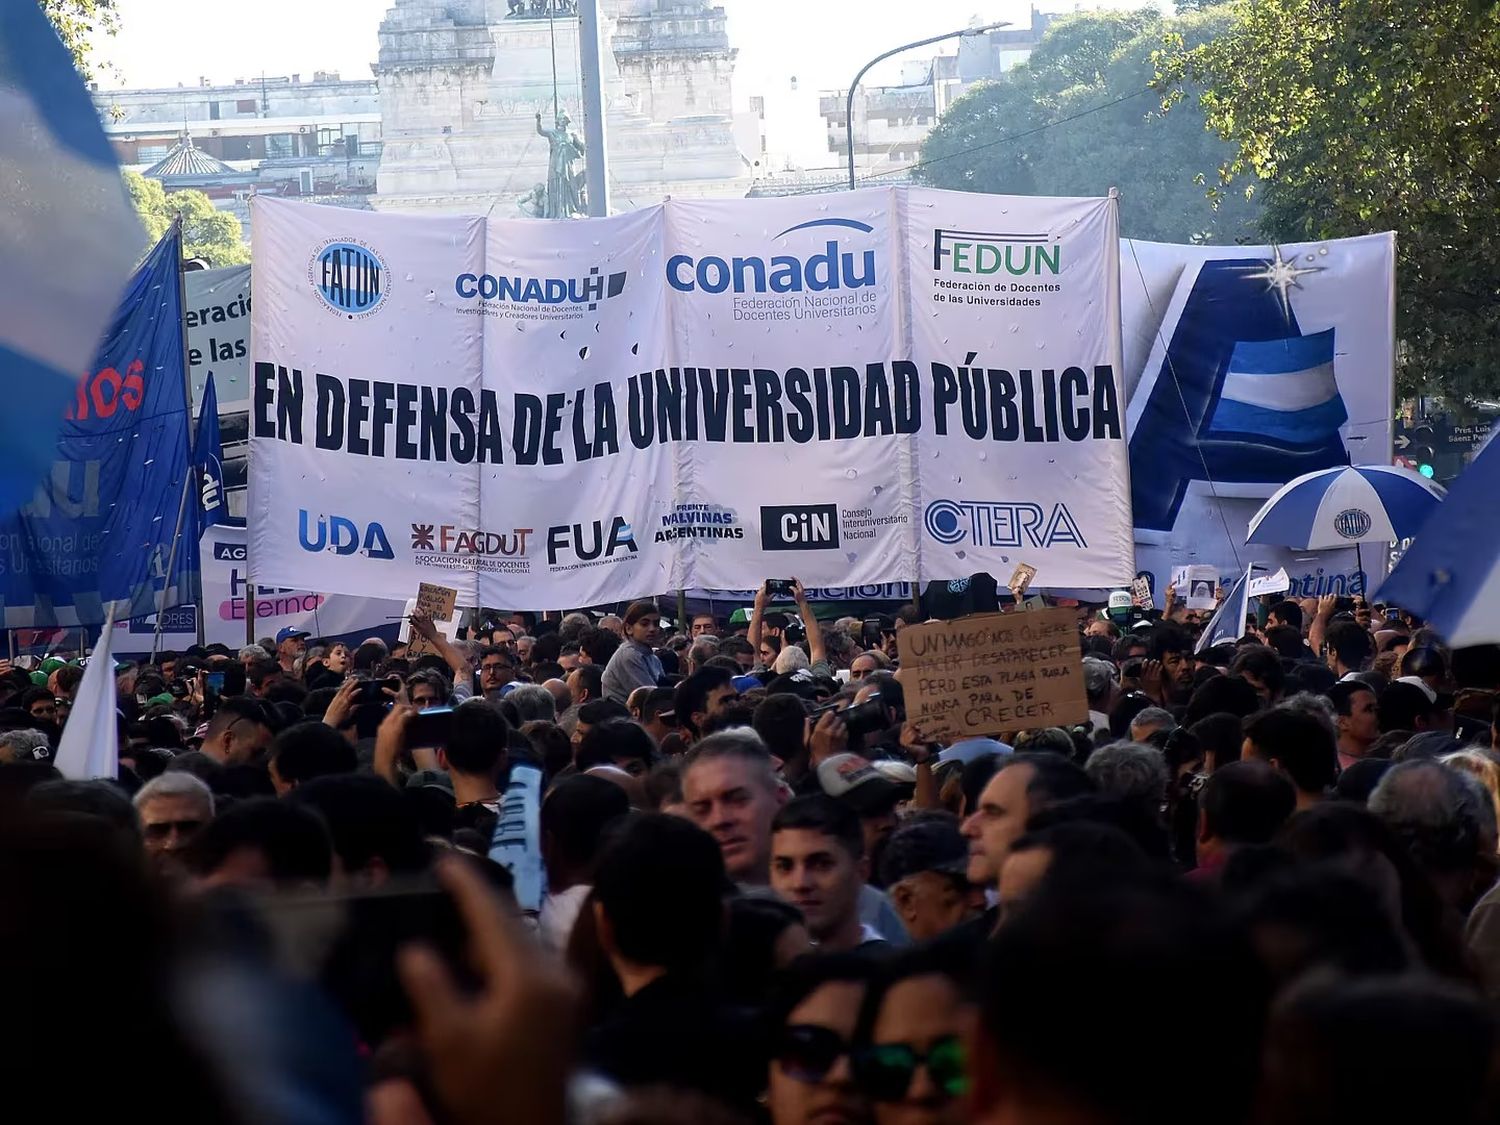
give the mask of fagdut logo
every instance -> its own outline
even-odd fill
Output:
[[[1351,541],[1360,540],[1370,532],[1374,521],[1369,513],[1361,509],[1351,508],[1340,512],[1334,517],[1333,526],[1336,533],[1343,538]]]
[[[705,540],[743,540],[744,530],[733,510],[713,504],[680,504],[660,517],[661,523],[655,534],[655,542],[660,543],[686,539]]]
[[[330,552],[339,556],[351,556],[357,554],[373,559],[391,560],[395,557],[387,534],[381,523],[373,522],[363,525],[347,517],[338,515],[312,514],[302,508],[299,512],[299,543],[302,549],[311,552]]]
[[[678,292],[730,296],[734,320],[754,322],[821,321],[872,316],[877,312],[881,266],[875,227],[853,218],[832,217],[795,224],[774,236],[790,251],[781,254],[733,256],[676,254],[667,261],[667,283]],[[798,243],[821,238],[821,243],[800,253],[791,252]]]
[[[615,515],[608,523],[597,519],[587,523],[576,523],[549,527],[547,535],[548,567],[554,571],[569,571],[634,560],[639,550],[632,526],[621,516]]]
[[[334,238],[319,245],[309,262],[308,279],[328,310],[333,314],[351,320],[365,318],[380,310],[389,291],[390,275],[386,262],[374,248],[355,240]]]
[[[1052,504],[1049,509],[1032,502],[1001,502],[955,501],[943,499],[929,503],[923,515],[926,532],[939,543],[951,546],[964,543],[987,548],[1072,546],[1083,548],[1088,544],[1066,504]]]
[[[506,533],[459,527],[454,525],[412,523],[411,528],[411,545],[414,564],[452,569],[525,574],[531,571],[529,556],[534,528],[515,528]]]

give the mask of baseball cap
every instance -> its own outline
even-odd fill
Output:
[[[1012,746],[991,738],[977,737],[956,742],[940,753],[938,759],[939,763],[959,762],[965,764],[988,755],[1008,755],[1014,752]]]
[[[899,829],[887,839],[881,859],[879,875],[886,886],[891,886],[905,878],[927,871],[960,876],[965,873],[969,856],[969,847],[955,821],[947,817],[935,817],[911,824]]]
[[[1100,659],[1086,658],[1082,662],[1083,677],[1087,694],[1091,696],[1103,695],[1114,681],[1115,669],[1111,663]]]
[[[745,692],[755,690],[765,686],[758,676],[749,674],[737,676],[732,679],[731,684],[736,692],[741,694]]]
[[[309,632],[288,626],[278,631],[275,638],[277,645],[289,639],[305,639],[311,636]]]
[[[859,815],[868,816],[888,811],[903,795],[903,787],[887,778],[866,759],[852,752],[831,756],[816,768],[818,781],[825,794],[845,804]]]

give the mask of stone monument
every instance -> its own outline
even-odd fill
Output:
[[[584,150],[570,123],[582,121],[579,68],[579,23],[572,0],[528,0],[395,0],[379,30],[378,76],[384,141],[374,206],[378,209],[564,218],[583,209]],[[615,211],[650,205],[668,197],[743,197],[750,181],[731,129],[733,59],[723,11],[704,0],[600,0],[611,197]]]

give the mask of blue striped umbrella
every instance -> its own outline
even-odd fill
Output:
[[[1246,541],[1303,550],[1322,550],[1346,547],[1364,542],[1393,542],[1414,536],[1446,495],[1442,488],[1416,472],[1394,466],[1343,466],[1308,474],[1291,481],[1270,498],[1250,522]]]

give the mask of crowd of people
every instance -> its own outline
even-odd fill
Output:
[[[1206,614],[1079,607],[1079,643],[1089,720],[1067,728],[980,732],[947,745],[929,744],[906,722],[899,668],[902,629],[925,619],[917,604],[889,616],[821,621],[795,580],[785,606],[767,584],[742,626],[705,614],[670,623],[649,600],[610,614],[482,613],[456,642],[417,616],[409,645],[331,643],[290,628],[237,652],[213,645],[117,666],[119,777],[68,781],[51,764],[84,672],[62,661],[0,671],[0,945],[10,974],[1,1056],[21,1118],[140,1113],[168,1121],[440,1123],[1104,1124],[1500,1121],[1500,647],[1453,651],[1411,616],[1357,599],[1266,600],[1239,641],[1195,651]],[[535,902],[505,857],[534,838],[546,888]],[[543,778],[534,810],[509,782],[524,766]]]

